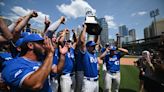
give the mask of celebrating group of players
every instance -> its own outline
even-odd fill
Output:
[[[37,16],[37,12],[33,11],[25,17],[19,18],[17,22],[12,23],[8,28],[4,23],[2,19],[0,19],[1,24],[0,25],[2,33],[0,36],[0,43],[2,43],[1,48],[0,58],[1,62],[1,76],[2,78],[0,82],[1,84],[1,90],[7,90],[13,92],[31,92],[35,91],[40,92],[59,92],[57,91],[66,92],[99,92],[99,64],[103,64],[105,66],[104,71],[104,92],[118,92],[120,83],[120,58],[128,52],[127,50],[122,48],[118,48],[113,45],[107,45],[100,51],[98,51],[99,43],[98,38],[99,40],[99,35],[95,35],[94,40],[86,42],[85,38],[87,33],[86,34],[87,25],[83,24],[83,28],[79,37],[77,37],[74,30],[72,30],[73,36],[73,40],[65,39],[66,35],[69,31],[67,28],[59,32],[57,37],[55,33],[60,24],[64,23],[65,19],[63,16],[55,22],[50,25],[50,21],[45,18],[45,28],[42,34],[23,32],[22,31],[27,24],[30,19]],[[96,54],[97,52],[102,54]]]

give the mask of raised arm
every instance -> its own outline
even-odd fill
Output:
[[[64,29],[60,34],[58,41],[63,47],[64,45],[64,41],[67,33],[69,32],[68,29]]]
[[[45,17],[45,22],[44,20],[45,27],[43,33],[45,33],[50,25],[50,21],[48,20],[46,16]]]
[[[77,36],[74,29],[72,29],[73,35],[73,48],[76,48],[77,40],[78,42]]]
[[[65,17],[63,16],[61,17],[55,22],[51,24],[48,28],[45,33],[47,37],[48,36],[50,38],[52,38],[53,35],[60,25],[61,23],[62,25],[65,21]]]
[[[126,54],[128,54],[128,50],[123,48],[118,48],[118,50],[125,53]]]
[[[10,25],[8,27],[9,31],[13,33],[13,32],[15,28],[23,19],[24,18],[25,18],[25,16],[23,17],[17,18],[19,19],[15,21],[17,22],[14,22]]]
[[[0,42],[2,42],[13,39],[13,36],[4,22],[0,17],[0,27],[2,31],[2,35],[0,35]]]
[[[59,45],[60,53],[59,60],[59,64],[58,62],[56,71],[52,71],[55,73],[60,73],[62,70],[64,66],[65,60],[65,54],[67,53],[68,49],[67,45],[65,44],[63,48],[61,48],[63,47]]]
[[[108,46],[105,51],[98,57],[102,60],[110,50],[110,48]]]
[[[34,17],[37,17],[38,16],[36,12],[34,11],[31,12],[26,16],[24,18],[15,28],[13,32],[14,40],[15,42],[18,38],[19,40],[19,38],[21,31],[22,29],[23,31],[23,29],[27,24],[30,19]]]
[[[85,42],[86,30],[87,27],[84,23],[83,28],[83,30],[80,36],[80,42],[81,44],[80,49],[83,51],[87,50],[86,49]]]

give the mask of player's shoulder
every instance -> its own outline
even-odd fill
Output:
[[[7,61],[6,60],[3,64],[3,67],[7,67],[8,66],[12,68],[17,67],[16,64],[20,63],[20,59],[21,60],[18,56],[17,58],[11,59]],[[14,67],[11,67],[12,66]]]

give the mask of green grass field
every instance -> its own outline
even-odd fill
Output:
[[[139,86],[138,71],[138,69],[134,66],[125,65],[121,65],[121,79],[120,92],[138,92]],[[100,70],[100,92],[102,92],[103,84],[102,73]]]

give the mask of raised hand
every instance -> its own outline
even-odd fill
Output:
[[[59,47],[60,53],[64,55],[65,54],[68,52],[68,47],[66,43],[62,49],[62,46],[60,44]]]
[[[76,30],[72,29],[72,32],[75,33],[75,31]]]
[[[38,16],[37,12],[33,11],[31,12],[30,13],[30,17],[32,18],[33,17],[37,17]]]
[[[82,25],[85,30],[87,27],[87,26],[88,25],[84,24]]]
[[[62,24],[64,24],[65,20],[65,17],[63,16],[62,15],[60,19]]]
[[[64,30],[67,35],[69,32],[69,31],[70,30],[66,29]]]
[[[48,26],[49,24],[50,26],[50,19],[49,21],[45,15],[45,19],[44,24]]]
[[[46,51],[47,54],[54,54],[54,49],[51,41],[50,38],[49,39],[46,35],[44,38],[44,47]]]

